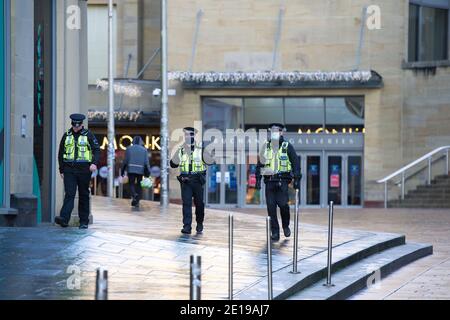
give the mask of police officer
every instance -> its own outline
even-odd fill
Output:
[[[60,212],[60,216],[55,217],[55,223],[63,227],[67,227],[74,207],[74,201],[77,189],[78,187],[79,201],[78,207],[80,222],[79,229],[87,229],[89,221],[89,203],[90,199],[89,190],[89,186],[92,172],[96,171],[99,159],[100,149],[97,139],[91,132],[83,127],[83,123],[85,116],[81,114],[72,114],[70,117],[72,127],[64,134],[60,143],[58,157],[60,174],[64,181],[65,195],[64,202]]]
[[[283,135],[285,128],[282,124],[274,123],[269,126],[270,138],[265,144],[257,167],[256,173],[257,179],[256,188],[261,190],[261,179],[263,176],[266,187],[265,191],[268,214],[271,218],[271,239],[277,242],[280,238],[280,229],[277,216],[277,206],[280,208],[283,230],[285,237],[290,237],[291,233],[289,226],[290,222],[290,215],[288,187],[293,178],[294,181],[294,189],[298,190],[300,186],[301,175],[300,170],[300,162],[294,148],[289,142],[284,140]]]
[[[180,147],[174,155],[170,163],[172,168],[180,168],[180,175],[176,178],[180,181],[183,206],[183,229],[180,231],[184,234],[191,234],[192,214],[192,199],[194,199],[196,220],[196,230],[200,235],[203,231],[204,213],[204,185],[206,181],[206,171],[207,167],[203,157],[203,149],[201,145],[196,144],[194,138],[196,131],[193,127],[187,127],[183,129],[185,136],[184,144]]]

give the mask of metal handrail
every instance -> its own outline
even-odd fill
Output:
[[[419,174],[424,170],[427,169],[427,164],[423,166],[418,168],[413,171],[409,170],[408,173],[405,173],[405,181],[407,181],[412,178],[413,178]],[[432,165],[434,165],[440,161],[444,158],[446,158],[446,154],[443,154],[439,156],[432,159]],[[399,186],[401,185],[401,179],[397,179],[399,180],[397,182],[396,179],[391,179],[393,184]],[[418,167],[419,165],[415,166]]]
[[[423,161],[444,150],[450,150],[450,146],[444,146],[434,150],[418,159],[405,166],[393,173],[382,179],[377,181],[377,183],[383,183],[390,180],[394,177],[395,177],[409,169],[415,166]]]
[[[421,157],[382,179],[378,180],[377,183],[384,183],[384,207],[387,208],[388,195],[387,188],[388,181],[400,175],[401,175],[401,179],[400,183],[401,187],[401,197],[403,201],[405,194],[405,172],[410,169],[420,164],[424,161],[427,161],[428,165],[427,164],[428,170],[428,184],[431,184],[431,179],[432,173],[431,169],[432,165],[432,160],[433,156],[446,150],[445,159],[446,157],[446,164],[445,166],[446,170],[445,174],[449,174],[449,154],[450,146],[443,146],[432,151]]]

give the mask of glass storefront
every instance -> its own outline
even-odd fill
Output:
[[[303,158],[306,158],[306,172],[305,176],[306,182],[305,180],[306,186],[306,205],[311,205],[313,206],[320,205],[321,201],[321,187],[320,189],[321,181],[321,155],[307,155]],[[302,156],[300,156],[300,160],[302,160]]]
[[[0,98],[0,161],[0,207],[4,206],[3,205],[4,185],[4,138],[5,140],[4,131],[4,125],[5,91],[5,41],[5,25],[4,4],[3,0],[0,3]]]
[[[228,159],[223,163],[216,164],[209,167],[207,178],[208,184],[206,200],[208,204],[222,206],[237,206],[240,202],[239,196],[241,192],[239,190],[242,168],[238,165],[236,154],[233,149],[232,154],[236,159]],[[204,130],[211,129],[217,129],[224,133],[229,129],[242,128],[242,116],[243,108],[242,99],[227,98],[221,99],[204,99],[203,110]],[[226,152],[226,148],[222,151]]]
[[[53,173],[51,171],[52,155],[51,157],[52,141],[52,104],[52,88],[53,42],[53,28],[52,24],[53,20],[53,0],[42,0],[35,3],[34,8],[34,28],[35,32],[34,37],[34,96],[33,159],[33,193],[38,199],[38,209],[37,215],[38,223],[43,221],[47,222],[51,221],[51,182]]]
[[[116,135],[114,143],[115,149],[115,163],[114,172],[116,191],[118,197],[130,198],[129,184],[120,185],[120,172],[125,156],[126,149],[136,135],[141,137],[148,152],[151,169],[151,175],[153,179],[153,188],[144,190],[143,199],[159,201],[160,195],[160,165],[161,157],[160,153],[161,147],[160,127],[161,109],[161,98],[153,95],[153,91],[160,87],[160,81],[153,80],[115,79],[115,83],[123,87],[123,93],[115,93],[114,99],[117,103],[114,114]],[[88,101],[89,105],[88,116],[89,129],[93,132],[99,142],[101,151],[100,156],[99,173],[96,179],[92,181],[92,190],[96,195],[103,196],[107,195],[107,174],[107,151],[108,141],[107,132],[108,110],[108,91],[101,87],[90,85]]]
[[[202,101],[203,107],[203,129],[218,129],[225,135],[226,129],[244,128],[247,132],[253,129],[258,130],[267,129],[267,125],[273,122],[280,122],[285,124],[287,128],[286,139],[294,145],[300,160],[302,175],[300,201],[302,206],[325,207],[332,200],[336,206],[362,206],[363,179],[364,111],[364,97],[356,96],[346,97],[268,97],[228,98],[204,97]],[[228,207],[265,206],[264,185],[262,190],[256,190],[256,155],[248,151],[247,147],[245,157],[236,156],[234,163],[218,164],[209,167],[206,201],[209,206]],[[294,204],[295,192],[291,186],[289,190],[290,204]],[[244,159],[241,163],[237,159]]]

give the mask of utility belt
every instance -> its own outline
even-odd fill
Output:
[[[273,181],[273,182],[286,181],[290,183],[291,182],[293,178],[290,172],[285,172],[287,173],[279,173],[272,175],[265,175],[264,177],[264,181],[265,183]]]
[[[206,183],[206,172],[199,172],[197,173],[181,173],[178,177],[177,175],[177,180],[181,183],[198,182],[202,184],[202,185]]]

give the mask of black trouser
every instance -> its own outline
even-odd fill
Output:
[[[279,233],[279,225],[277,215],[277,205],[280,209],[282,221],[282,227],[285,228],[289,227],[290,219],[290,209],[288,204],[289,200],[288,188],[289,182],[281,179],[281,185],[279,181],[267,181],[265,191],[267,206],[268,214],[271,218],[271,229],[272,233]]]
[[[70,219],[72,211],[74,207],[74,201],[77,189],[78,187],[78,193],[79,199],[78,208],[79,214],[80,224],[89,224],[89,200],[90,202],[89,186],[91,178],[91,172],[64,172],[64,180],[65,196],[63,205],[60,212],[60,216],[68,223]]]
[[[137,201],[139,201],[142,197],[142,190],[141,183],[143,176],[143,175],[129,173],[128,175],[131,197]]]
[[[199,181],[194,180],[194,181],[185,182],[181,183],[181,191],[183,206],[183,222],[184,228],[191,229],[192,219],[192,199],[194,199],[196,220],[197,224],[202,224],[204,220],[204,201],[203,184]]]

